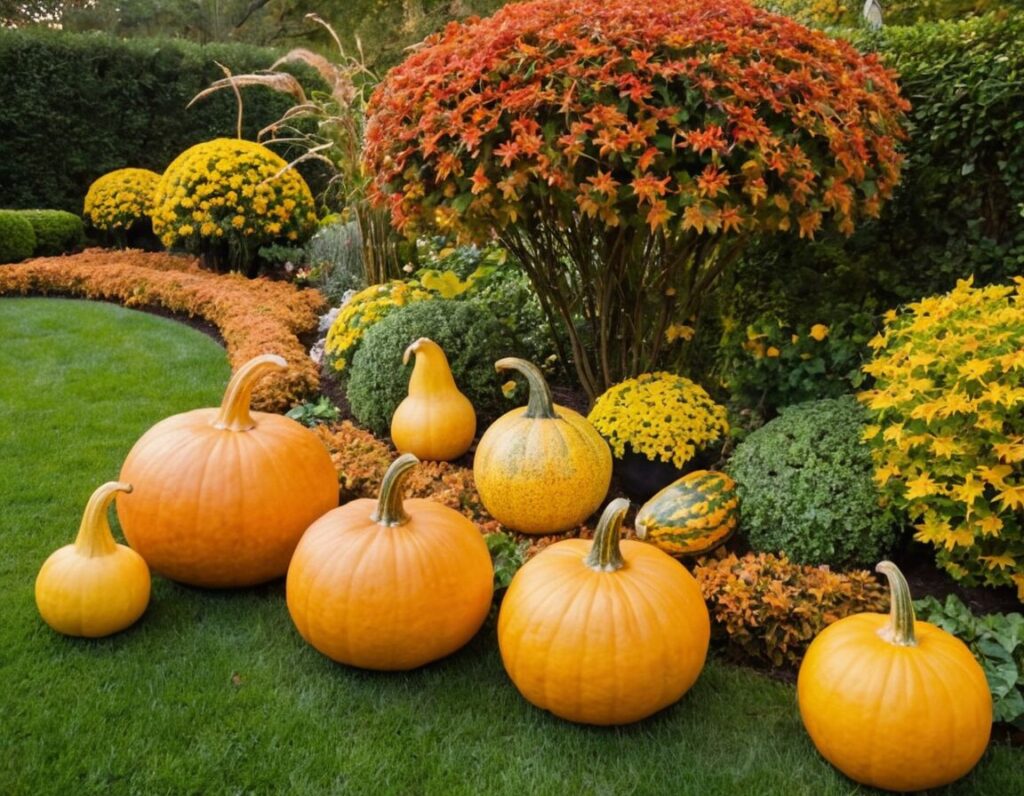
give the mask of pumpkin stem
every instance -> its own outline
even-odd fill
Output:
[[[612,572],[622,568],[625,563],[620,550],[620,530],[624,517],[630,506],[629,500],[622,498],[618,498],[609,503],[602,514],[594,535],[593,546],[585,561],[586,565],[595,571]]]
[[[224,394],[217,417],[213,424],[215,428],[233,431],[246,431],[256,427],[250,413],[250,408],[252,392],[257,381],[270,371],[280,371],[286,369],[287,364],[283,357],[273,354],[264,354],[249,360],[236,370],[229,382]]]
[[[876,571],[885,575],[889,582],[891,607],[889,623],[878,632],[886,641],[899,646],[916,646],[915,625],[915,614],[911,594],[906,579],[894,563],[886,560],[876,565]]]
[[[407,365],[411,356],[415,354],[416,358],[409,386],[409,394],[425,393],[449,389],[457,389],[445,352],[438,344],[426,337],[421,337],[407,347],[403,355],[403,364]]]
[[[390,465],[383,478],[379,495],[377,508],[371,518],[375,522],[382,526],[390,527],[403,525],[409,521],[410,517],[404,510],[403,501],[403,491],[404,483],[408,474],[415,465],[419,464],[419,460],[413,453],[405,453],[399,457]]]
[[[108,508],[117,492],[131,493],[132,487],[129,483],[111,481],[104,484],[97,488],[88,500],[74,544],[78,553],[89,558],[107,555],[114,552],[117,546],[110,527],[108,517]]]
[[[553,399],[549,387],[540,370],[532,362],[516,357],[506,357],[495,362],[495,367],[498,372],[511,369],[519,372],[527,379],[529,390],[527,410],[524,417],[531,419],[557,419],[558,415],[554,411]]]

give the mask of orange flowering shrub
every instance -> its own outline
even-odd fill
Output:
[[[866,569],[837,574],[828,568],[791,564],[785,556],[749,553],[741,558],[733,554],[720,558],[704,559],[693,571],[709,608],[715,632],[726,637],[729,653],[739,658],[760,660],[774,666],[797,665],[811,640],[828,625],[853,613],[869,611],[884,612],[888,607],[887,592]]]
[[[156,307],[205,319],[217,327],[225,342],[229,360],[234,368],[262,352],[282,355],[290,365],[285,372],[267,376],[258,383],[253,396],[254,408],[279,412],[317,391],[320,375],[297,336],[315,329],[325,301],[316,290],[298,290],[292,284],[261,279],[250,280],[236,274],[218,275],[199,270],[193,261],[166,254],[93,249],[72,257],[44,258],[0,269],[0,294],[55,294],[114,301],[129,307]]]
[[[592,398],[625,377],[651,370],[676,341],[667,329],[688,325],[718,273],[734,259],[749,232],[793,230],[809,238],[829,219],[847,234],[865,217],[875,217],[899,180],[901,158],[896,149],[907,104],[899,95],[893,76],[875,57],[790,20],[732,0],[547,0],[507,5],[490,18],[449,25],[388,74],[370,100],[364,155],[366,169],[375,175],[370,198],[390,209],[394,224],[410,236],[433,227],[468,241],[497,235],[528,272],[551,319],[566,326],[582,383]],[[592,326],[589,336],[572,324],[578,314]],[[630,324],[619,324],[620,309],[628,313]]]

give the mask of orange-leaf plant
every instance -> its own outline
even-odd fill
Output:
[[[380,83],[369,103],[363,166],[374,175],[370,198],[391,210],[393,223],[410,236],[432,227],[467,241],[497,236],[528,272],[550,320],[565,327],[581,381],[591,398],[626,377],[654,369],[674,352],[669,327],[693,323],[711,286],[754,232],[792,231],[809,238],[828,220],[848,234],[863,219],[876,216],[899,179],[903,113],[910,107],[900,96],[892,72],[846,43],[782,17],[729,0],[546,0],[508,5],[488,19],[452,24],[429,39]]]

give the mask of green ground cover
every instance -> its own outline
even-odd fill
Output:
[[[681,703],[639,725],[614,730],[573,726],[534,709],[521,699],[502,671],[492,622],[466,649],[446,660],[409,674],[371,674],[333,664],[303,643],[289,621],[281,581],[259,589],[220,593],[186,588],[155,577],[151,608],[135,628],[106,640],[86,641],[59,637],[41,622],[33,602],[34,575],[50,551],[72,540],[86,499],[97,485],[116,476],[123,457],[143,430],[169,414],[217,402],[229,373],[223,351],[204,335],[171,321],[104,304],[50,299],[0,299],[0,596],[0,794],[172,793],[537,793],[837,794],[864,793],[818,757],[800,724],[793,687],[714,660]],[[948,793],[1012,794],[1024,792],[1024,750],[994,743],[977,769]]]

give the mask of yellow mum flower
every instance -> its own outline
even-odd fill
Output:
[[[809,333],[813,339],[819,342],[823,341],[828,336],[829,330],[828,326],[819,323],[812,326]]]

